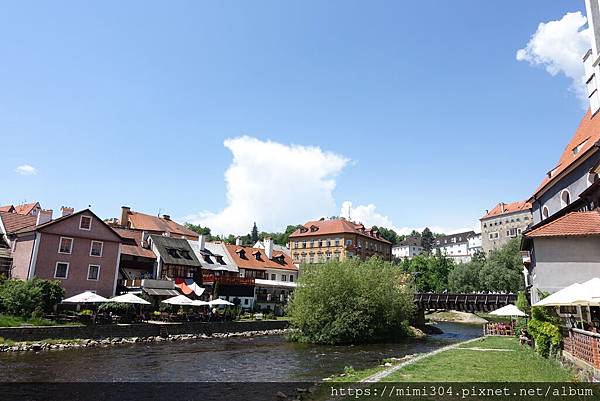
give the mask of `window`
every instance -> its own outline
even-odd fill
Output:
[[[293,274],[290,274],[289,279],[290,282],[294,282],[294,278]]]
[[[89,265],[88,270],[87,280],[92,280],[97,281],[99,278],[100,266],[98,265]]]
[[[544,206],[542,209],[542,219],[547,219],[549,216],[549,210],[547,206]]]
[[[569,205],[571,202],[570,192],[566,189],[564,189],[561,193],[560,197],[561,201],[561,207],[563,207],[563,208]]]
[[[65,237],[61,237],[60,240],[58,253],[67,254],[71,254],[72,252],[73,240],[74,239]]]
[[[589,173],[587,179],[587,183],[588,187],[590,186],[598,180],[598,174],[594,172],[590,172],[592,173]]]
[[[103,247],[103,242],[97,241],[92,241],[91,244],[90,252],[90,256],[102,257]]]
[[[352,240],[350,239],[348,240],[346,240],[346,246],[351,246],[352,244]]]
[[[271,274],[271,279],[272,281],[276,281],[276,274]]]
[[[499,237],[499,233],[497,232],[493,232],[489,233],[489,239],[491,240],[498,239]]]
[[[244,305],[248,305],[249,304],[249,300],[247,299],[248,298],[244,299]]]
[[[55,269],[55,271],[54,278],[61,279],[66,279],[68,276],[69,263],[65,262],[57,262]]]
[[[281,280],[285,282],[286,280],[287,282],[287,275],[283,274],[282,273]]]
[[[82,215],[80,219],[80,222],[79,229],[83,230],[87,230],[87,231],[91,230],[91,228],[92,218],[88,216]]]

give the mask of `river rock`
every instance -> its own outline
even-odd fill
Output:
[[[276,394],[277,398],[282,399],[287,399],[288,397],[287,395],[280,391],[279,390]]]

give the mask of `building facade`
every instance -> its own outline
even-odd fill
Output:
[[[11,277],[19,279],[27,279],[38,278],[59,280],[66,291],[66,296],[70,296],[86,291],[93,291],[107,298],[114,295],[117,282],[118,266],[120,255],[121,237],[93,213],[88,209],[75,213],[71,213],[72,209],[67,209],[60,218],[52,219],[52,211],[40,210],[36,218],[36,224],[11,233],[13,263],[11,270]]]
[[[479,234],[477,234],[473,231],[459,233],[435,238],[432,253],[438,253],[455,261],[455,263],[464,263],[470,261],[478,249],[477,246]]]
[[[512,203],[500,203],[491,210],[487,212],[480,220],[481,225],[482,243],[483,251],[487,254],[504,246],[508,241],[521,235],[532,223],[532,205],[528,202],[514,202]]]
[[[425,251],[422,245],[421,237],[415,236],[409,236],[402,241],[398,244],[392,247],[392,255],[394,259],[411,259],[414,257],[419,255]]]
[[[392,244],[384,238],[375,229],[366,229],[364,225],[352,222],[343,218],[326,220],[312,221],[305,224],[289,236],[289,247],[295,264],[308,264],[325,263],[332,260],[344,260],[348,258],[359,258],[364,260],[373,256],[378,256],[385,260],[390,261],[392,257]]]

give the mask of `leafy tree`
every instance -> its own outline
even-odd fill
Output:
[[[430,229],[426,227],[423,231],[421,235],[422,241],[422,246],[427,253],[431,252],[433,248],[435,238],[433,234],[430,230]]]
[[[317,266],[308,265],[300,277],[298,286],[291,298],[287,311],[292,327],[296,329],[291,336],[295,340],[303,342],[331,344],[343,344],[371,342],[396,339],[407,335],[407,329],[414,310],[411,290],[409,285],[410,277],[402,272],[394,265],[377,258],[371,258],[363,262],[357,259],[330,262]]]
[[[479,273],[479,279],[481,284],[481,288],[487,291],[499,291],[516,292],[524,288],[524,282],[522,272],[522,260],[519,253],[520,245],[520,238],[514,238],[504,246],[498,250],[492,252]]]
[[[383,238],[387,240],[393,244],[394,245],[398,244],[401,240],[398,234],[392,229],[388,229],[384,227],[380,227],[374,226],[372,227],[379,232]]]
[[[448,289],[448,277],[454,266],[453,261],[442,255],[435,255],[421,254],[410,260],[406,259],[401,263],[401,270],[412,275],[415,288],[418,292],[442,292]]]
[[[5,280],[0,287],[0,311],[12,315],[28,318],[34,315],[39,315],[45,312],[50,312],[55,305],[61,300],[64,295],[64,290],[58,281],[54,280],[46,280],[37,279],[28,281],[16,280]]]
[[[449,273],[448,280],[448,287],[451,292],[462,293],[470,293],[478,291],[482,288],[479,279],[479,273],[483,267],[483,263],[474,259],[473,261],[456,265],[453,270]]]
[[[251,239],[252,242],[255,243],[259,240],[259,234],[256,222],[254,222],[252,230],[250,235]]]
[[[421,233],[415,230],[412,230],[412,231],[409,236],[414,237],[421,237]]]
[[[212,238],[211,233],[211,229],[207,227],[204,227],[190,223],[185,223],[185,227],[199,234],[208,236]]]

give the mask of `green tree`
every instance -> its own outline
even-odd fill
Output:
[[[437,255],[421,254],[409,260],[405,259],[400,265],[402,271],[408,273],[413,277],[413,281],[416,291],[421,292],[442,292],[448,289],[448,277],[454,266],[453,261],[442,255]]]
[[[398,234],[392,229],[388,229],[384,227],[380,227],[374,226],[372,227],[379,232],[383,238],[395,245],[401,241],[399,238]]]
[[[515,293],[524,288],[524,282],[522,272],[523,268],[520,253],[520,238],[514,238],[501,248],[492,252],[489,256],[480,272],[479,277],[482,289],[488,291],[505,291]]]
[[[252,230],[250,236],[251,241],[253,244],[257,242],[259,239],[259,234],[256,222],[254,222]]]
[[[470,293],[478,291],[482,288],[479,279],[479,273],[483,267],[483,263],[473,260],[473,261],[456,265],[453,270],[449,273],[448,282],[449,291],[457,293]]]
[[[300,278],[298,285],[288,305],[287,312],[292,327],[298,329],[291,335],[293,339],[303,342],[331,344],[341,344],[360,343],[393,340],[407,335],[408,326],[414,311],[413,296],[409,284],[410,277],[402,272],[394,265],[376,258],[371,258],[365,262],[355,259],[344,261],[333,261],[319,266],[307,265]]]
[[[185,227],[201,235],[205,235],[209,237],[209,240],[213,240],[213,238],[211,234],[211,229],[207,227],[204,227],[190,223],[185,223]]]
[[[422,246],[426,252],[430,253],[432,251],[434,243],[435,238],[433,234],[430,229],[426,227],[423,231],[421,235],[422,241]]]
[[[0,287],[0,311],[7,314],[29,318],[34,314],[40,314],[50,312],[57,303],[59,303],[64,295],[64,290],[58,281],[54,280],[47,280],[35,279],[26,281],[20,280],[6,280]]]

